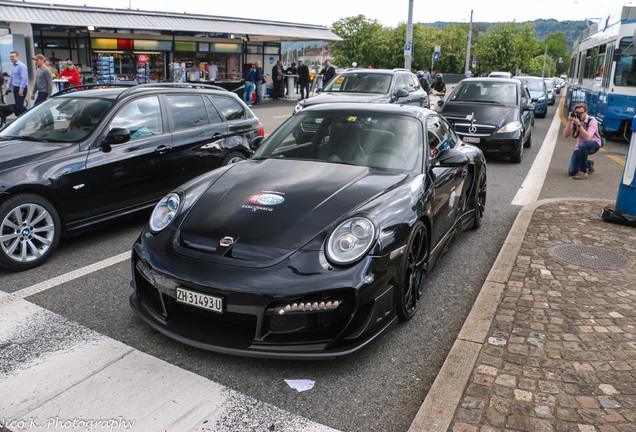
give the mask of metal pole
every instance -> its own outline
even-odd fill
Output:
[[[543,68],[542,69],[541,77],[544,77],[546,61],[547,53],[547,43],[546,46],[544,54]]]
[[[470,69],[470,50],[471,48],[472,30],[473,10],[471,10],[469,29],[468,35],[467,50],[465,68],[465,77]]]
[[[413,24],[412,20],[413,12],[413,6],[414,0],[409,0],[408,20],[407,24],[406,45],[411,49],[405,50],[405,69],[411,70],[412,61],[413,43],[412,38],[413,40]]]

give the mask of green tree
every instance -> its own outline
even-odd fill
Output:
[[[544,49],[547,45],[547,55],[549,56],[547,60],[547,66],[550,62],[551,57],[553,60],[553,67],[551,72],[550,70],[550,75],[546,74],[545,76],[559,75],[568,70],[570,55],[568,52],[568,42],[565,33],[561,32],[558,32],[547,35],[544,41]],[[561,62],[558,62],[560,58]]]
[[[519,61],[517,66],[523,74],[528,74],[527,69],[533,64],[533,60],[541,51],[541,45],[538,39],[534,35],[535,29],[533,24],[528,22],[518,27],[517,42],[517,57]]]
[[[331,42],[329,46],[331,52],[333,56],[332,63],[341,67],[350,67],[354,61],[360,66],[374,64],[383,56],[382,49],[383,44],[387,39],[386,34],[387,30],[376,20],[367,19],[363,14],[353,17],[342,18],[332,24],[334,33],[341,37],[342,41]]]
[[[477,60],[479,65],[479,69],[486,71],[508,71],[514,73],[516,68],[520,62],[518,55],[518,32],[516,23],[498,23],[491,26],[487,34],[482,36],[476,45],[475,49]]]

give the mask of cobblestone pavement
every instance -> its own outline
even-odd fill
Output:
[[[600,217],[602,204],[583,201],[542,204],[535,210],[488,333],[448,430],[455,432],[536,431],[609,432],[636,431],[636,229],[604,222]]]

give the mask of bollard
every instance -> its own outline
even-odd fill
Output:
[[[636,115],[632,121],[632,133],[624,170],[621,183],[619,187],[616,204],[616,210],[621,213],[636,216],[636,143]]]

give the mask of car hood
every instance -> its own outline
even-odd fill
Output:
[[[458,117],[463,118],[472,114],[474,115],[474,122],[478,124],[486,124],[500,127],[509,122],[518,120],[518,108],[509,105],[487,104],[481,104],[457,102],[446,102],[443,107],[442,114],[452,120],[456,120]]]
[[[78,144],[66,143],[57,143],[15,140],[0,141],[0,172],[11,168],[15,168],[26,165],[35,160],[45,159],[53,153],[66,148],[77,148]]]
[[[305,161],[267,159],[263,160],[251,160],[235,164],[204,192],[179,227],[180,242],[186,247],[213,254],[249,261],[268,261],[280,259],[297,250],[352,210],[398,184],[406,178],[407,174],[385,174],[366,167]]]
[[[306,100],[304,106],[308,106],[321,103],[346,103],[351,102],[374,103],[381,103],[390,102],[389,97],[385,94],[345,93],[347,92],[340,93],[322,92]]]

